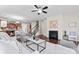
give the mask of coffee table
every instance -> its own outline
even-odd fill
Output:
[[[25,37],[26,41],[26,46],[33,51],[39,51],[39,53],[43,51],[45,48],[46,50],[46,41],[42,39],[37,38],[39,39],[33,39],[33,37],[29,37],[27,36]],[[29,46],[33,44],[34,44],[36,45],[36,49],[35,49]],[[40,46],[42,49],[40,51]],[[29,43],[30,42],[32,43]],[[44,45],[41,45],[42,44]]]

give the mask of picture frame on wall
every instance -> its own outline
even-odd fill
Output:
[[[58,27],[58,21],[56,20],[53,20],[49,21],[49,27],[55,29],[59,28]]]

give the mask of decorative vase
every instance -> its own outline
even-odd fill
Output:
[[[68,40],[68,36],[65,30],[64,32],[63,39],[64,39]]]

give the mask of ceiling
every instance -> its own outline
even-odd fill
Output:
[[[30,12],[35,9],[37,9],[32,5],[0,5],[0,17],[7,18],[7,20],[14,21],[12,20],[16,21],[14,20],[19,20],[25,22],[29,22],[38,20],[42,20],[46,18],[47,17],[56,15],[65,14],[69,14],[79,12],[79,6],[75,5],[48,5],[48,9],[45,11],[49,12],[47,14],[41,13],[43,14],[39,15],[36,13]],[[40,5],[43,7],[44,7],[44,5]]]

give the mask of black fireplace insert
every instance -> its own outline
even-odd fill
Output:
[[[58,31],[49,31],[49,39],[54,39],[58,40]]]

